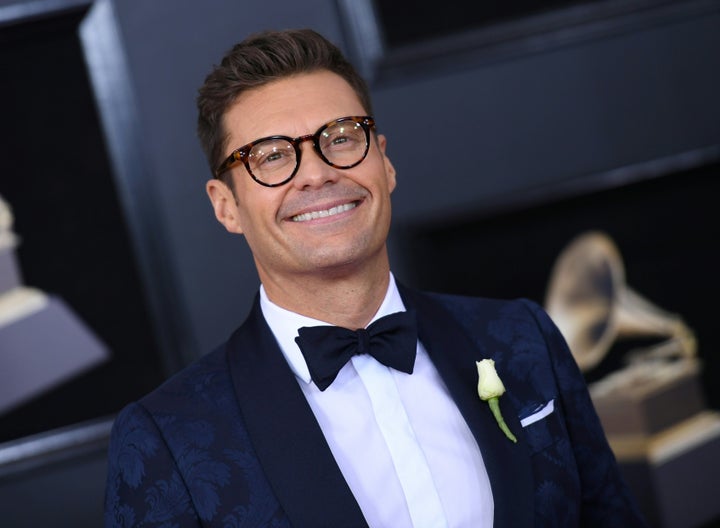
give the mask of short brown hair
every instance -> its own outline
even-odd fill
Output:
[[[219,66],[215,66],[200,89],[197,100],[198,116],[197,133],[212,173],[224,157],[228,133],[223,126],[223,116],[239,95],[245,91],[291,75],[322,70],[333,72],[347,81],[354,90],[367,113],[372,116],[371,101],[368,88],[364,80],[336,46],[320,34],[310,29],[294,29],[296,30],[266,31],[254,34],[234,46],[223,58]]]

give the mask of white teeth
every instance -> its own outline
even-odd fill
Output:
[[[331,216],[347,211],[356,207],[356,203],[349,203],[334,207],[327,210],[315,211],[294,216],[292,219],[295,222],[301,222],[316,219],[318,218]]]

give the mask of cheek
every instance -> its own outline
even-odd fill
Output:
[[[245,194],[238,204],[238,209],[241,221],[246,230],[250,230],[259,231],[261,235],[265,231],[272,229],[275,224],[279,208],[279,197],[265,192],[264,188],[258,192]],[[269,189],[271,191],[278,189]]]

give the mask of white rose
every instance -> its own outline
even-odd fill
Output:
[[[496,371],[494,364],[494,360],[490,359],[484,359],[476,363],[478,372],[478,393],[480,398],[484,401],[501,396],[506,390]]]

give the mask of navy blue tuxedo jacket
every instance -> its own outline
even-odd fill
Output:
[[[138,402],[130,404],[117,416],[111,437],[106,498],[106,526],[196,527],[200,526],[334,528],[368,526],[339,469],[296,380],[263,317],[257,300],[247,319],[224,345],[193,363]],[[421,293],[399,287],[406,306],[417,311],[420,338],[473,433],[487,468],[494,498],[496,527],[633,527],[645,525],[623,481],[588,394],[585,382],[558,330],[542,309],[528,300],[504,301]],[[499,429],[487,404],[477,397],[477,360],[492,358],[508,392],[499,399],[502,413],[519,442],[511,443]],[[524,428],[520,421],[552,401],[553,412]]]

